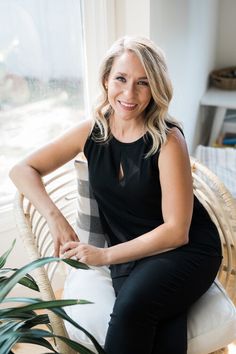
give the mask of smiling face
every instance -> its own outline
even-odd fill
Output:
[[[135,119],[137,120],[144,119],[144,112],[151,99],[151,92],[144,68],[137,56],[132,51],[126,51],[114,60],[106,85],[108,90],[108,100],[113,109],[115,118],[126,120]]]

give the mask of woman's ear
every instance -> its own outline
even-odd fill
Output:
[[[106,76],[103,81],[103,84],[106,91],[108,88],[108,77]]]

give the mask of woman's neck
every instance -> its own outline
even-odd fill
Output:
[[[134,141],[138,139],[145,134],[146,131],[144,127],[144,123],[143,120],[135,121],[132,120],[128,121],[121,121],[114,118],[116,117],[110,117],[109,120],[109,124],[112,135],[119,140],[123,142],[130,142]]]

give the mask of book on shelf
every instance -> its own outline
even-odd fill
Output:
[[[223,141],[223,145],[234,145],[232,146],[236,145],[236,138],[224,138]]]
[[[217,145],[220,146],[228,146],[235,147],[236,145],[236,132],[221,132],[221,133],[218,138],[216,142]]]

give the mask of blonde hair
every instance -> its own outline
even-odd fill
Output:
[[[126,36],[117,40],[108,51],[101,64],[99,79],[101,86],[101,92],[94,110],[94,124],[98,124],[99,130],[99,134],[93,134],[93,138],[97,141],[106,142],[111,136],[108,121],[110,115],[114,112],[109,103],[105,83],[109,76],[114,60],[126,51],[130,51],[136,54],[143,66],[146,73],[150,88],[152,97],[145,113],[145,129],[150,135],[152,139],[152,146],[147,155],[147,157],[157,152],[160,146],[166,142],[167,138],[167,134],[170,129],[167,124],[168,122],[180,127],[179,123],[169,115],[168,110],[169,104],[172,97],[172,85],[168,73],[165,58],[162,50],[158,47],[149,39],[141,37],[132,37]]]

